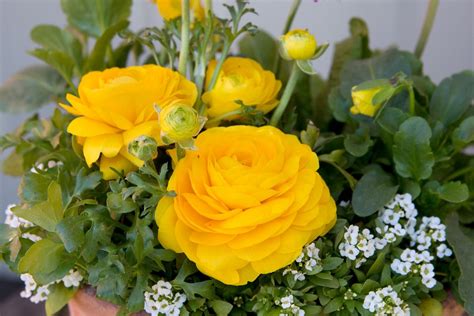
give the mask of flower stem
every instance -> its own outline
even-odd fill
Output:
[[[225,60],[229,52],[230,46],[231,48],[232,41],[227,40],[224,44],[224,46],[222,52],[221,57],[214,70],[209,86],[207,90],[209,91],[213,89],[217,81],[218,77],[219,74]]]
[[[411,115],[415,115],[415,96],[413,86],[410,84],[408,84],[407,87],[409,95],[409,111]]]
[[[422,29],[421,33],[419,38],[415,49],[415,53],[414,53],[417,58],[420,58],[423,53],[425,47],[433,25],[439,3],[439,0],[430,0]]]
[[[282,96],[280,102],[274,112],[270,121],[270,125],[277,126],[283,114],[286,109],[295,87],[298,81],[300,73],[299,67],[297,66],[296,62],[294,62],[290,76]]]
[[[204,3],[205,9],[205,14],[207,18],[212,12],[212,0],[205,0],[205,5]]]
[[[290,9],[285,25],[283,30],[283,34],[286,34],[290,29],[293,23],[296,14],[301,3],[301,0],[294,0]],[[277,52],[274,62],[273,69],[275,74],[278,74],[279,70],[280,62],[280,56]]]
[[[206,124],[209,125],[214,124],[212,123],[217,123],[221,121],[226,118],[236,115],[242,114],[242,111],[239,107],[239,109],[232,111],[226,113],[212,119],[208,120]]]
[[[182,23],[181,30],[181,48],[179,57],[179,61],[178,70],[181,75],[186,76],[187,63],[189,52],[189,44],[190,22],[190,0],[182,0],[182,12],[181,19]]]

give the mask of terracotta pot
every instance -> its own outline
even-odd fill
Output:
[[[91,287],[86,287],[79,290],[76,294],[68,303],[69,315],[72,316],[115,316],[119,310],[118,306],[108,302],[98,299],[95,295],[95,290]],[[145,316],[149,314],[142,312],[132,314],[135,316]]]
[[[95,295],[95,290],[91,287],[85,287],[77,292],[75,296],[68,302],[69,314],[71,316],[115,316],[119,309],[116,305],[99,299]],[[469,316],[450,294],[445,302],[443,302],[443,316]],[[145,316],[149,314],[142,312],[132,314],[135,316]]]

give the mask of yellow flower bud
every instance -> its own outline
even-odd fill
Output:
[[[282,54],[285,59],[305,60],[310,59],[314,56],[317,47],[317,43],[315,37],[306,30],[298,29],[289,32],[281,37],[281,42]]]
[[[360,114],[372,117],[374,116],[381,106],[383,104],[372,104],[372,98],[383,88],[379,87],[375,87],[370,89],[362,90],[357,90],[357,87],[353,87],[352,91],[352,95],[353,105],[350,109],[352,114]]]
[[[167,21],[175,19],[181,17],[182,4],[182,0],[154,0],[158,7],[158,10],[161,16]],[[191,13],[194,17],[196,19],[200,21],[204,20],[204,10],[201,4],[201,0],[191,0],[190,3],[191,9]]]
[[[159,123],[161,130],[161,135],[165,143],[178,142],[189,139],[197,135],[205,123],[206,118],[202,117],[190,106],[178,103],[164,108],[159,113]]]

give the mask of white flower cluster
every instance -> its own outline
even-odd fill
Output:
[[[376,291],[372,291],[368,293],[364,300],[363,308],[373,313],[377,316],[387,315],[406,316],[410,316],[410,310],[407,304],[402,300],[398,296],[391,286],[386,286],[388,287],[381,288]]]
[[[153,316],[156,316],[161,314],[165,315],[176,316],[180,315],[180,311],[187,299],[185,293],[173,292],[171,283],[164,281],[160,280],[157,284],[153,285],[152,292],[145,292],[145,301],[144,308],[147,313]]]
[[[283,275],[290,274],[294,276],[294,281],[301,281],[305,280],[305,275],[310,272],[317,271],[317,267],[321,267],[321,259],[319,255],[320,249],[315,246],[314,242],[305,246],[302,252],[295,261],[297,268],[295,269],[288,267],[283,271]]]
[[[452,255],[452,251],[447,246],[444,242],[446,241],[446,226],[442,224],[440,218],[432,216],[434,217],[423,217],[420,225],[418,230],[414,231],[410,233],[411,242],[411,246],[416,246],[417,250],[421,251],[426,250],[430,250],[430,248],[436,248],[436,253],[438,258],[448,257]]]
[[[282,308],[280,313],[279,316],[303,316],[305,315],[305,311],[303,310],[298,306],[294,304],[294,299],[293,295],[290,294],[281,298],[280,299],[275,301],[276,305],[281,307]]]
[[[25,289],[19,295],[24,298],[29,298],[30,301],[36,304],[47,299],[49,294],[50,294],[49,287],[54,284],[62,282],[66,288],[73,287],[78,287],[83,279],[83,277],[78,270],[70,270],[68,274],[61,279],[51,283],[41,286],[38,285],[30,274],[23,274],[20,276],[21,280],[25,282]]]
[[[344,234],[344,241],[339,244],[339,252],[342,257],[346,257],[351,260],[356,262],[356,268],[360,267],[367,259],[374,255],[375,251],[382,249],[386,246],[388,240],[381,238],[375,237],[371,233],[369,229],[364,229],[360,231],[358,226],[354,225],[350,225],[346,230]]]
[[[30,172],[34,173],[38,173],[37,170],[44,171],[53,168],[57,166],[62,166],[64,162],[49,160],[46,165],[42,163],[36,164],[34,168],[33,166],[30,170]]]
[[[16,206],[17,205],[11,204],[10,203],[5,211],[6,218],[5,219],[5,224],[13,228],[30,228],[35,226],[34,224],[28,221],[17,216],[12,212],[12,208]],[[34,242],[36,242],[42,239],[41,237],[34,234],[28,233],[23,233],[21,238],[29,239]]]
[[[418,212],[413,204],[411,194],[397,194],[392,201],[385,205],[383,209],[379,211],[379,218],[385,225],[383,228],[377,227],[376,230],[388,243],[392,243],[396,241],[397,236],[403,237],[414,232],[416,224],[416,219]]]
[[[391,269],[395,272],[402,275],[406,275],[408,274],[415,275],[419,274],[422,278],[422,283],[428,288],[433,288],[436,284],[436,280],[434,277],[434,266],[430,263],[433,259],[433,256],[427,251],[418,252],[412,249],[405,249],[402,253],[399,259],[394,259],[391,265]]]

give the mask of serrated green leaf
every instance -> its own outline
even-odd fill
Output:
[[[23,167],[23,156],[18,154],[16,151],[12,151],[2,163],[1,168],[1,172],[5,174],[6,175],[18,177],[23,175],[24,172]]]
[[[79,40],[74,37],[71,33],[58,27],[54,25],[39,25],[32,29],[30,35],[32,40],[44,48],[48,50],[57,51],[65,53],[73,59],[78,67],[82,64],[82,48]]]
[[[58,96],[64,93],[65,83],[58,72],[49,66],[44,65],[42,66],[31,66],[20,71],[5,82],[0,88],[0,112],[20,113],[35,110],[53,101]]]
[[[101,36],[108,28],[122,20],[128,20],[131,13],[132,0],[62,0],[61,1],[61,5],[70,25],[89,35],[97,38]]]
[[[47,190],[48,194],[47,200],[37,204],[29,208],[23,208],[17,207],[13,209],[14,214],[31,222],[51,232],[55,232],[56,226],[62,219],[64,214],[62,203],[62,199],[61,188],[58,183],[53,181],[49,185]]]
[[[57,280],[65,276],[71,268],[73,268],[75,262],[75,258],[68,254],[61,243],[57,243],[49,239],[42,239],[31,246],[20,260],[19,262],[18,269],[21,273],[30,273],[38,283],[43,285]]]
[[[131,312],[137,312],[143,309],[144,303],[144,293],[146,289],[148,281],[148,272],[146,272],[139,270],[137,276],[136,282],[134,287],[128,299],[127,304],[127,309]]]
[[[74,196],[78,197],[86,191],[88,190],[92,190],[94,189],[99,185],[102,178],[101,173],[98,171],[88,173],[88,170],[85,168],[81,168],[76,176],[75,186],[73,194]]]
[[[411,178],[417,180],[428,179],[432,173],[432,168],[434,164],[434,156],[430,146],[431,130],[427,122],[422,117],[412,117],[401,123],[399,130],[394,136],[393,155],[396,170],[399,175],[406,178]]]
[[[87,218],[83,216],[74,216],[63,219],[56,227],[56,231],[68,252],[73,252],[80,248],[84,243],[85,239],[84,226],[87,220]]]
[[[352,205],[356,214],[363,217],[372,215],[391,200],[395,195],[398,189],[398,187],[391,175],[386,173],[379,167],[370,170],[360,179],[355,187],[352,197]]]
[[[430,104],[430,114],[434,119],[442,122],[446,127],[460,119],[472,103],[474,98],[474,71],[464,71],[443,80],[437,87],[432,96]]]

